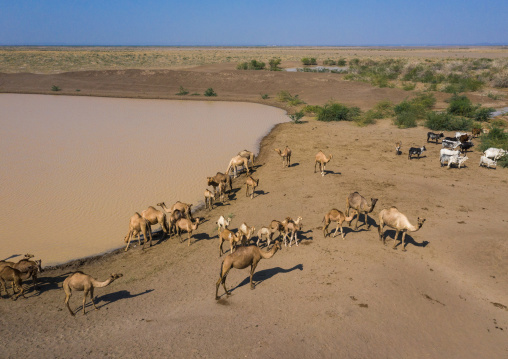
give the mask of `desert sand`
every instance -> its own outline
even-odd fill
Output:
[[[469,151],[465,169],[439,167],[439,145],[426,142],[427,128],[399,130],[387,119],[362,129],[351,123],[321,123],[306,117],[303,124],[281,123],[264,138],[253,176],[261,181],[253,199],[245,197],[245,174],[235,180],[229,202],[212,210],[194,213],[202,221],[189,246],[174,237],[163,241],[159,235],[152,248],[142,251],[139,245],[125,253],[121,251],[100,257],[72,262],[41,273],[41,291],[28,290],[26,296],[12,303],[6,296],[0,302],[0,316],[2,357],[36,356],[42,358],[87,357],[229,357],[279,358],[328,357],[363,358],[503,358],[508,356],[508,314],[507,173],[506,169],[478,168],[479,152]],[[61,73],[52,75],[0,74],[0,92],[44,93],[57,80],[62,89],[79,87],[83,95],[170,98],[178,87],[201,79],[202,88],[213,87],[221,99],[260,102],[259,91],[271,94],[283,89],[295,92],[308,103],[324,104],[330,98],[366,109],[381,100],[401,101],[409,94],[401,90],[375,88],[367,84],[347,82],[329,74],[236,72],[221,65],[193,70],[166,70],[144,75],[142,70]],[[230,271],[226,284],[233,294],[228,297],[219,289],[220,300],[214,298],[220,267],[216,219],[231,212],[234,216],[230,228],[237,229],[243,221],[258,228],[275,219],[303,216],[303,228],[298,234],[299,246],[285,247],[272,258],[260,261],[254,276],[255,290],[249,289],[249,269]],[[379,202],[369,215],[370,231],[360,220],[357,232],[345,223],[345,239],[322,236],[323,214],[335,207],[344,212],[347,194],[356,191]],[[64,306],[63,279],[78,269],[103,281],[112,273],[123,272],[123,277],[95,292],[98,312],[87,302],[85,317],[79,311],[83,292],[73,292],[71,307],[79,312],[72,318]],[[407,251],[392,249],[394,230],[387,229],[387,247],[380,243],[377,228],[379,211],[395,205],[415,225],[418,216],[427,219],[420,231],[406,235]],[[314,155],[320,150],[333,156],[324,177],[314,171]],[[282,168],[280,156],[272,150],[287,145],[293,150],[291,168]],[[407,160],[407,148],[426,144],[427,150],[420,159]],[[395,141],[402,140],[402,156],[395,155]],[[119,243],[125,233],[118,233]]]

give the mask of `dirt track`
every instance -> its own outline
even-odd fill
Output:
[[[398,130],[387,119],[364,129],[349,123],[320,123],[309,120],[300,126],[289,123],[277,126],[264,140],[254,175],[260,182],[254,200],[245,197],[244,175],[234,182],[234,192],[229,203],[210,212],[197,213],[203,220],[189,247],[174,237],[143,252],[138,246],[128,252],[42,273],[41,293],[29,291],[26,299],[0,301],[0,316],[2,357],[36,356],[41,358],[98,356],[103,357],[263,357],[278,358],[303,357],[402,358],[421,357],[444,358],[500,358],[508,356],[508,246],[506,242],[507,214],[507,171],[503,169],[490,170],[478,167],[479,153],[470,152],[466,168],[448,170],[439,166],[438,156],[440,145],[428,144],[424,158],[408,161],[407,147],[426,143],[426,128]],[[235,214],[231,227],[235,229],[244,221],[259,228],[274,219],[303,216],[299,247],[284,248],[271,259],[261,261],[254,276],[256,290],[249,290],[247,270],[232,270],[226,282],[233,295],[214,301],[215,286],[219,273],[218,241],[215,223],[220,214]],[[96,290],[99,313],[88,306],[86,316],[71,317],[63,305],[64,295],[61,285],[66,276],[77,268],[103,281],[112,272],[122,272],[125,276],[107,287]],[[346,239],[322,237],[322,218],[333,207],[344,210],[346,196],[353,191],[379,200],[369,220],[372,226],[368,231],[361,221],[357,233],[345,225]],[[407,252],[392,249],[394,231],[388,230],[386,248],[379,240],[376,226],[379,210],[396,205],[414,223],[419,215],[427,219],[421,230],[408,235]],[[378,91],[387,91],[396,99],[398,90],[379,90],[364,84],[346,85],[352,97],[364,108],[384,97]],[[323,178],[314,171],[314,155],[320,150],[334,155]],[[293,150],[292,167],[283,169],[280,158],[272,149],[288,144]],[[75,292],[71,300],[72,308],[80,308],[82,292]],[[403,156],[395,156],[394,144],[399,139],[403,144]],[[1,75],[1,86],[6,86],[6,75]],[[37,86],[46,86],[43,76]],[[355,94],[349,86],[360,86]]]

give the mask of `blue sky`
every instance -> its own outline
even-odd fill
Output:
[[[186,45],[218,45],[223,46],[262,45],[441,45],[490,43],[495,44],[508,44],[508,0],[442,0],[414,1],[408,0],[290,1],[282,0],[232,1],[220,0],[212,1],[190,0],[170,1],[99,0],[36,0],[0,0],[0,45]]]

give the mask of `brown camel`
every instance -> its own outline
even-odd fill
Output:
[[[241,232],[237,230],[237,233],[235,233],[230,230],[226,228],[219,232],[220,247],[219,245],[219,257],[220,257],[225,253],[223,250],[223,244],[226,240],[230,242],[230,253],[234,252],[237,245],[237,244],[241,242],[243,236]]]
[[[193,220],[192,216],[191,211],[192,204],[188,204],[178,201],[169,209],[168,209],[164,202],[158,203],[157,206],[159,206],[164,209],[165,212],[171,214],[176,210],[180,211],[183,216],[188,219]]]
[[[84,291],[83,304],[83,315],[85,315],[85,308],[86,298],[89,292],[90,294],[90,298],[95,310],[100,310],[96,306],[94,302],[94,288],[98,288],[107,286],[117,279],[123,276],[123,274],[111,274],[107,280],[103,282],[98,281],[92,277],[80,271],[77,271],[65,279],[63,283],[63,288],[65,292],[65,302],[64,302],[72,316],[75,316],[74,312],[70,309],[69,300],[72,294],[72,289],[79,291]]]
[[[222,204],[224,204],[226,200],[226,182],[220,182],[218,188],[218,192],[219,200],[220,200]],[[229,200],[229,197],[228,198]]]
[[[392,207],[388,209],[383,209],[379,214],[379,222],[378,231],[380,239],[386,246],[386,240],[383,231],[384,226],[387,226],[396,230],[394,238],[394,244],[393,249],[397,249],[397,243],[399,232],[402,232],[402,236],[401,243],[403,247],[402,251],[406,251],[405,246],[405,236],[407,232],[417,232],[423,225],[426,219],[418,217],[417,222],[418,224],[415,226],[410,223],[407,217],[403,214],[395,207]]]
[[[250,160],[252,166],[254,166],[254,153],[250,151],[246,150],[245,150],[238,152],[238,155],[243,157],[249,160]]]
[[[324,176],[325,172],[325,167],[328,162],[333,158],[332,154],[329,155],[329,158],[327,158],[325,154],[320,150],[316,155],[315,158],[315,169],[314,173],[316,173],[316,167],[319,163],[321,175]]]
[[[276,242],[270,251],[264,251],[253,245],[239,248],[236,252],[227,255],[221,265],[220,277],[216,284],[216,300],[218,300],[218,289],[221,282],[227,295],[231,294],[227,289],[225,285],[226,278],[231,268],[243,269],[251,265],[250,274],[250,281],[251,289],[255,289],[254,285],[252,281],[254,272],[258,263],[262,259],[270,259],[281,247],[280,243]]]
[[[248,160],[245,158],[239,155],[237,155],[231,159],[225,173],[227,175],[229,175],[230,170],[233,169],[234,173],[234,178],[238,177],[237,176],[237,167],[239,166],[243,166],[246,170],[248,176],[249,174]]]
[[[255,227],[253,225],[252,227],[247,225],[244,221],[240,226],[238,230],[242,237],[241,241],[243,245],[249,244],[252,237],[255,231]]]
[[[333,235],[333,237],[335,237],[337,233],[339,228],[340,228],[341,234],[343,240],[345,239],[344,237],[343,228],[342,226],[344,221],[350,222],[354,217],[354,213],[350,217],[346,217],[342,211],[335,209],[333,209],[326,213],[323,219],[323,223],[326,225],[323,228],[323,234],[325,238],[328,234],[329,234],[328,229],[329,224],[332,222],[337,222],[337,226],[335,231]]]
[[[270,242],[273,238],[273,236],[275,232],[279,232],[278,236],[274,239],[277,239],[282,236],[284,231],[284,227],[281,221],[276,220],[272,220],[268,228],[270,228],[269,229],[271,233],[267,246],[269,246]]]
[[[207,189],[206,188],[204,193],[205,203],[205,209],[213,210],[213,202],[215,198],[215,197],[214,193]]]
[[[356,219],[354,230],[357,230],[358,226],[358,221],[360,217],[360,214],[364,213],[364,221],[367,226],[367,230],[371,227],[368,223],[368,216],[367,214],[372,212],[378,200],[377,198],[371,198],[371,205],[369,206],[366,199],[357,192],[354,192],[349,195],[346,200],[346,216],[349,216],[349,212],[350,208],[356,209],[357,215],[357,221]],[[348,222],[350,226],[352,221],[352,220]]]
[[[130,242],[133,237],[137,235],[139,243],[143,245],[143,250],[146,242],[150,239],[150,248],[152,244],[152,237],[150,223],[145,219],[137,212],[130,218],[129,229],[129,233],[125,236],[124,241],[127,245],[124,251],[127,251],[129,247]],[[143,235],[144,241],[142,242],[140,238],[141,232]]]
[[[211,186],[215,189],[213,190],[216,191],[216,189],[219,185],[220,182],[225,182],[231,191],[232,189],[232,181],[230,176],[226,174],[220,173],[222,172],[217,172],[216,176],[211,177],[207,177],[207,186]]]
[[[27,279],[32,278],[33,287],[37,289],[37,274],[43,271],[41,264],[42,264],[42,260],[37,260],[33,261],[28,258],[34,257],[31,254],[31,257],[24,256],[26,257],[18,261],[18,263],[12,264],[11,267],[20,271],[23,280]]]
[[[13,295],[11,297],[12,300],[16,300],[20,296],[24,297],[24,289],[22,285],[22,274],[20,271],[9,266],[6,266],[0,270],[0,283],[5,289],[8,296],[9,293],[7,289],[6,281],[10,281],[12,284]],[[16,287],[20,290],[17,295],[15,289]],[[2,289],[0,286],[0,299],[1,297]]]
[[[160,224],[161,227],[164,233],[164,235],[168,235],[168,225],[166,217],[166,214],[160,211],[152,206],[150,206],[145,210],[141,212],[141,216],[144,218],[152,225]]]
[[[176,227],[178,236],[180,239],[180,243],[182,243],[181,235],[181,231],[186,231],[188,234],[188,246],[190,246],[192,234],[193,231],[197,229],[200,221],[198,217],[194,223],[190,220],[186,218],[180,218],[176,223]]]
[[[290,163],[291,155],[292,151],[291,150],[287,145],[282,151],[279,149],[274,149],[282,158],[282,164],[283,168],[287,166],[288,167],[290,167]]]
[[[255,179],[251,176],[248,176],[246,180],[246,197],[248,197],[249,195],[249,189],[252,188],[252,193],[250,193],[250,197],[252,199],[253,199],[255,191],[255,189],[258,185],[259,183],[259,179]]]

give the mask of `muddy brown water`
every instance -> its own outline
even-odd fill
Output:
[[[258,153],[260,140],[275,124],[288,121],[284,111],[263,105],[243,103],[122,99],[63,96],[0,94],[0,189],[2,228],[0,260],[29,252],[43,259],[43,265],[51,265],[112,250],[123,245],[130,216],[162,201],[169,206],[178,200],[199,206],[203,201],[206,176],[225,171],[230,159],[241,150],[247,149]]]

